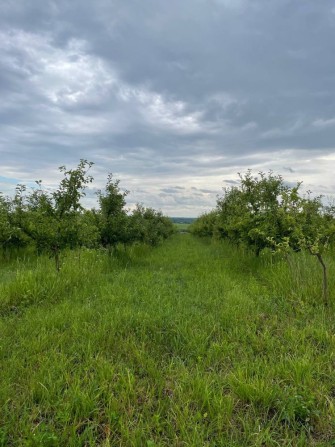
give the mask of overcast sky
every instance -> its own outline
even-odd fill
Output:
[[[214,207],[223,186],[234,185],[238,173],[251,168],[255,171],[271,169],[289,181],[303,181],[306,188],[326,195],[333,194],[335,185],[335,4],[333,0],[94,0],[0,0],[0,147],[1,157],[0,190],[9,193],[17,182],[29,184],[36,179],[42,179],[46,186],[56,185],[60,178],[57,166],[74,167],[82,157],[94,162],[94,188],[103,188],[109,171],[132,193],[128,198],[129,207],[138,201],[158,209],[171,216],[195,216]],[[89,194],[88,206],[95,206],[94,189]]]

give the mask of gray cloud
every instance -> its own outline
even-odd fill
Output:
[[[290,173],[294,173],[295,172],[294,169],[293,169],[290,167],[283,167],[284,170],[290,172]]]
[[[215,205],[215,195],[221,187],[238,181],[236,173],[245,169],[284,171],[288,181],[302,180],[314,190],[330,193],[333,187],[335,124],[335,85],[333,47],[335,36],[335,13],[332,1],[264,0],[194,0],[159,2],[155,0],[134,1],[33,0],[4,0],[0,5],[0,144],[3,177],[28,182],[42,177],[48,185],[55,185],[59,177],[57,166],[63,164],[74,165],[81,157],[95,161],[96,187],[103,187],[107,172],[113,171],[132,192],[128,199],[131,207],[137,200],[172,214],[195,215]],[[10,188],[11,180],[5,181],[0,178],[3,189]]]

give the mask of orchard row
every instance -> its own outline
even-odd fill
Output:
[[[51,192],[44,189],[41,181],[37,181],[37,187],[28,192],[26,186],[18,185],[13,198],[0,195],[0,244],[5,251],[22,247],[33,246],[39,252],[49,252],[55,257],[56,269],[60,269],[60,253],[62,249],[83,247],[94,248],[99,246],[106,248],[110,253],[119,243],[128,244],[139,242],[154,245],[173,234],[173,225],[170,219],[166,217],[159,211],[139,205],[130,214],[126,208],[126,198],[128,191],[122,192],[119,187],[119,180],[114,180],[111,173],[108,177],[105,189],[98,192],[98,209],[87,210],[81,205],[81,200],[85,193],[85,188],[93,181],[93,177],[88,173],[93,163],[82,159],[76,168],[68,170],[63,166],[58,169],[64,174],[57,189]]]
[[[322,196],[313,197],[311,193],[301,194],[301,182],[291,186],[279,175],[275,175],[271,172],[267,175],[261,172],[255,177],[250,170],[244,175],[240,175],[240,185],[225,189],[223,196],[218,198],[217,205],[215,209],[196,220],[192,226],[193,233],[202,236],[210,236],[227,239],[236,244],[242,244],[253,250],[257,256],[266,248],[274,253],[281,253],[288,259],[291,253],[302,250],[306,250],[312,255],[316,257],[323,269],[323,293],[325,301],[327,301],[327,270],[324,255],[334,241],[335,233],[335,206],[330,204],[325,205]]]

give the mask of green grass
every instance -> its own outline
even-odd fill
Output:
[[[110,259],[104,252],[67,253],[60,274],[56,273],[51,259],[33,257],[4,264],[1,269],[0,336],[0,446],[63,447],[86,446],[223,446],[335,446],[335,373],[334,367],[335,329],[334,306],[323,307],[321,293],[321,272],[316,260],[301,254],[292,260],[291,265],[264,256],[258,259],[222,243],[213,243],[178,234],[156,250],[137,246]],[[335,298],[333,279],[330,285],[331,298]]]
[[[187,232],[189,231],[190,223],[175,223],[174,225],[177,231],[180,232]]]

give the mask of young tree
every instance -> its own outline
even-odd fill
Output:
[[[1,195],[0,196],[0,243],[3,248],[6,244],[8,244],[11,239],[13,230],[12,230],[10,222],[9,211],[9,205],[7,200]]]
[[[94,210],[82,210],[78,215],[78,243],[79,247],[94,248],[98,247],[100,239],[100,234],[96,217]]]
[[[163,240],[169,237],[173,233],[174,229],[171,219],[165,216],[159,211],[154,210],[153,208],[147,208],[138,203],[135,209],[130,216],[131,239],[134,241],[138,241],[152,246],[156,246]]]
[[[331,210],[324,206],[322,202],[322,196],[320,196],[313,198],[309,194],[307,198],[301,199],[301,212],[297,215],[296,224],[298,236],[298,241],[301,247],[306,249],[311,255],[316,257],[322,268],[323,274],[323,297],[326,304],[328,303],[328,278],[327,267],[325,262],[324,255],[329,247],[331,242],[334,242],[335,230],[335,225],[334,216]]]
[[[237,187],[226,189],[223,197],[218,199],[217,206],[219,214],[219,224],[218,233],[237,243],[243,243],[253,249],[258,257],[262,249],[270,246],[269,238],[276,240],[289,235],[292,230],[286,219],[286,213],[282,210],[289,205],[287,201],[292,198],[299,188],[299,184],[292,188],[285,184],[284,180],[280,175],[276,176],[271,172],[267,175],[261,172],[257,176],[253,176],[250,169],[244,176],[240,174],[241,186]]]
[[[93,163],[82,159],[76,168],[68,170],[63,166],[59,168],[64,175],[56,192],[49,193],[42,189],[41,181],[36,182],[39,187],[28,195],[27,200],[27,213],[25,221],[25,231],[34,241],[39,251],[48,250],[53,254],[57,271],[60,271],[60,251],[66,247],[74,248],[80,244],[80,214],[83,209],[80,203],[80,199],[85,195],[84,191],[87,185],[92,182],[93,178],[87,174]]]
[[[99,213],[97,214],[98,226],[100,230],[100,241],[103,246],[108,248],[109,255],[118,243],[127,243],[129,239],[128,222],[128,217],[125,208],[128,191],[121,191],[119,186],[120,180],[114,180],[112,174],[108,174],[107,183],[104,192],[100,191],[97,193],[99,205]]]
[[[310,194],[303,198],[299,193],[301,182],[291,186],[284,182],[282,177],[271,172],[267,175],[261,172],[258,176],[253,176],[250,170],[244,176],[240,175],[241,182],[240,187],[226,189],[223,196],[217,200],[217,215],[212,233],[238,243],[242,243],[253,249],[257,255],[265,248],[270,248],[275,252],[285,253],[288,259],[288,252],[304,249],[317,258],[323,270],[323,292],[324,302],[328,301],[328,287],[327,268],[324,257],[324,253],[335,237],[335,206],[323,206],[321,196],[312,198]],[[199,220],[201,229],[204,231],[206,220],[203,216]]]
[[[202,237],[206,237],[217,236],[219,239],[223,236],[219,229],[218,218],[218,210],[213,210],[207,213],[204,213],[198,218],[190,225],[190,232],[195,235]]]
[[[31,240],[24,231],[24,225],[26,212],[25,197],[26,189],[24,185],[17,185],[15,194],[13,199],[0,195],[0,242],[3,248],[8,249],[18,248],[27,246]]]

